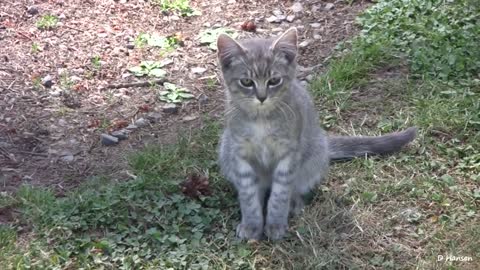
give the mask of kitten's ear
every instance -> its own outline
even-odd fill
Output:
[[[231,63],[234,57],[238,55],[242,54],[246,51],[245,50],[242,46],[229,36],[225,34],[221,33],[223,34],[220,34],[217,40],[218,58],[222,68],[224,68],[228,67]]]
[[[272,51],[277,52],[283,53],[287,59],[288,62],[290,63],[294,61],[296,57],[297,53],[297,42],[298,38],[297,35],[297,31],[295,27],[292,27],[285,32],[276,39],[272,44],[270,48]]]

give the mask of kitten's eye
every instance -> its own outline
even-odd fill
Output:
[[[272,78],[267,82],[268,86],[272,87],[280,85],[282,82],[283,81],[281,77],[275,77],[273,78]]]
[[[246,78],[242,79],[240,79],[240,83],[243,87],[250,88],[253,86],[254,86],[254,84],[253,80]]]

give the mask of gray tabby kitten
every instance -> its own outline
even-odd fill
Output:
[[[318,125],[318,118],[312,99],[307,91],[296,78],[297,32],[294,27],[275,39],[251,39],[238,43],[227,35],[221,34],[217,41],[219,62],[227,89],[226,122],[219,149],[219,162],[222,172],[228,180],[232,182],[237,189],[241,210],[241,221],[236,230],[237,236],[242,239],[262,239],[263,232],[271,241],[281,239],[287,230],[289,214],[297,214],[303,207],[302,196],[317,184],[326,176],[330,160],[337,159],[351,158],[368,154],[385,154],[395,152],[415,138],[416,128],[410,128],[402,132],[376,137],[327,137],[324,132]],[[267,190],[271,195],[266,198]]]

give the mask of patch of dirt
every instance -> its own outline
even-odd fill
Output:
[[[5,224],[9,223],[14,220],[13,215],[13,209],[10,207],[3,207],[5,208],[0,208],[0,224]]]
[[[275,35],[293,26],[299,29],[301,48],[299,62],[302,67],[300,76],[306,76],[310,72],[323,70],[321,65],[337,43],[352,36],[355,31],[354,18],[368,3],[356,0],[351,6],[339,0],[327,9],[326,4],[334,1],[300,1],[303,7],[302,12],[294,13],[291,9],[293,2],[272,0],[264,1],[231,0],[227,1],[189,1],[192,7],[203,12],[200,16],[182,17],[174,12],[166,12],[146,1],[108,0],[53,0],[21,1],[5,0],[0,7],[0,129],[0,171],[1,175],[0,191],[14,192],[22,183],[53,188],[59,195],[89,178],[100,175],[122,179],[129,179],[127,155],[151,143],[173,143],[179,130],[198,128],[203,124],[200,115],[207,115],[215,120],[221,118],[223,107],[223,94],[214,51],[201,45],[198,38],[201,31],[217,27],[228,27],[238,30],[241,37]],[[167,72],[166,80],[188,89],[195,95],[195,99],[181,105],[177,114],[163,113],[164,102],[160,101],[154,90],[162,86],[149,87],[109,88],[111,84],[142,81],[128,73],[127,69],[145,60],[166,60],[173,61],[164,68]],[[181,41],[181,46],[167,53],[152,47],[132,47],[135,39],[141,33],[157,34],[163,36],[176,35]],[[100,133],[107,133],[134,122],[139,118],[150,119],[145,126],[134,130],[127,139],[109,147],[100,144]],[[35,24],[46,14],[56,15],[60,20],[52,30],[39,30]],[[271,23],[266,20],[277,10],[296,17],[291,22]],[[255,23],[257,33],[241,31],[241,25],[249,20]],[[53,85],[45,88],[40,81],[50,75]],[[191,71],[195,66],[207,69],[201,75]]]

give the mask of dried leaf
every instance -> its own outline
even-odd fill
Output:
[[[197,198],[201,195],[207,196],[211,195],[211,191],[209,185],[209,181],[207,177],[203,175],[195,174],[190,174],[185,181],[180,184],[181,186],[182,193],[188,196],[193,198]]]

